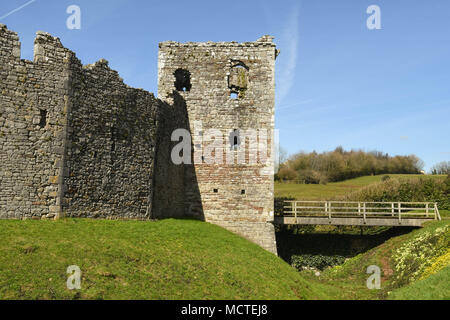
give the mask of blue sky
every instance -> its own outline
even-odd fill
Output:
[[[220,1],[68,0],[2,0],[0,7],[0,22],[19,33],[22,44],[22,58],[32,59],[34,35],[37,30],[46,31],[61,38],[63,44],[75,52],[84,64],[92,63],[102,58],[107,59],[129,85],[157,93],[157,58],[158,42],[169,40],[180,41],[253,41],[265,34],[273,35],[281,53],[277,60],[276,79],[276,125],[280,132],[280,143],[290,154],[300,151],[328,151],[340,145],[347,149],[379,150],[394,155],[416,154],[425,161],[427,170],[437,162],[450,160],[450,1],[446,0],[369,0],[238,1],[234,0]],[[377,4],[381,10],[382,30],[369,30],[366,26],[368,5]],[[66,26],[67,17],[66,8],[74,4],[81,8],[81,30],[69,30]],[[15,12],[10,12],[26,3],[30,4]]]

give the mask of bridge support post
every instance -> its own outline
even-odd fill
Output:
[[[325,207],[326,213],[328,210],[328,216],[329,222],[331,225],[331,204],[330,202],[326,202]]]
[[[293,204],[293,209],[295,217],[296,224],[298,223],[297,214],[297,204],[295,201]]]
[[[366,203],[363,203],[363,221],[365,225],[367,223],[366,218]]]

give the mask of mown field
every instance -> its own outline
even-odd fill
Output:
[[[301,200],[331,200],[357,190],[373,183],[380,182],[385,175],[377,175],[373,176],[366,176],[339,182],[326,183],[326,185],[318,184],[305,184],[283,183],[275,182],[275,197],[292,197]],[[442,179],[446,177],[445,175],[413,175],[393,174],[389,174],[390,177],[395,178],[422,178],[424,177],[434,179]]]

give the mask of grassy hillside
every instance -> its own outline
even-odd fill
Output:
[[[197,221],[183,220],[167,220],[155,222],[66,219],[57,221],[0,221],[0,299],[315,299],[326,298],[321,290],[303,279],[300,274],[279,258],[265,251],[256,245],[217,226]],[[66,270],[69,265],[78,265],[82,272],[81,291],[71,291],[66,288],[67,277]]]
[[[167,220],[155,222],[66,219],[57,221],[0,221],[0,299],[388,299],[442,299],[449,298],[448,280],[449,236],[448,228],[443,235],[441,229],[450,226],[448,221],[428,223],[425,228],[392,238],[375,248],[350,259],[341,266],[327,269],[318,278],[310,271],[298,272],[283,261],[252,243],[219,227],[203,222],[187,220]],[[366,286],[366,270],[369,265],[379,265],[382,270],[382,290],[368,290]],[[82,272],[81,291],[71,291],[66,288],[67,275],[66,270],[69,265],[78,265]],[[398,251],[410,253],[404,265],[409,268],[405,274],[398,259]],[[435,234],[441,230],[438,238],[426,237],[427,233]],[[410,247],[417,248],[417,252],[405,250]]]
[[[65,219],[57,221],[16,221],[0,220],[0,299],[356,299],[449,298],[448,266],[450,253],[441,251],[449,248],[449,231],[438,238],[431,238],[427,235],[449,225],[450,221],[446,217],[443,221],[430,223],[424,228],[399,236],[395,236],[368,251],[350,259],[341,266],[328,269],[319,277],[308,271],[298,272],[282,260],[250,242],[217,226],[197,221],[185,220],[142,221],[117,221],[78,219]],[[340,196],[353,188],[360,190],[365,186],[381,180],[381,176],[369,176],[326,185],[281,185],[292,189],[298,199],[329,199]],[[378,265],[383,269],[382,290],[367,290],[365,283],[367,277],[366,270],[369,265]],[[66,288],[67,275],[66,270],[69,265],[78,265],[82,272],[82,289],[71,291]],[[410,252],[405,261],[399,259],[402,252]],[[324,188],[313,196],[310,190],[316,188]],[[277,195],[283,192],[277,184]]]
[[[445,221],[427,223],[424,228],[414,230],[413,232],[392,238],[380,245],[364,253],[358,255],[348,260],[342,265],[328,269],[319,277],[315,277],[312,271],[302,271],[300,274],[312,283],[326,291],[335,299],[448,299],[450,295],[450,289],[448,285],[449,267],[448,251],[450,247],[450,222]],[[366,272],[367,268],[372,265],[380,266],[382,273],[380,290],[369,290],[365,284],[369,276]]]
[[[275,197],[292,197],[301,200],[332,200],[346,195],[347,194],[360,189],[374,183],[381,181],[384,175],[375,175],[373,176],[366,176],[339,182],[329,183],[325,185],[319,184],[309,184],[275,183]],[[417,178],[424,177],[432,179],[442,179],[446,177],[445,175],[426,175],[428,176],[417,175],[389,174],[390,177],[395,178]]]

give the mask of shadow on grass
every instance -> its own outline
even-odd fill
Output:
[[[389,228],[371,227],[364,227],[364,230],[357,227],[353,227],[341,228],[337,227],[324,231],[315,226],[306,226],[302,227],[284,228],[276,231],[276,237],[279,256],[290,264],[293,256],[304,255],[343,256],[341,257],[350,258],[380,245],[391,238],[408,233],[415,229],[411,227],[393,227]]]

